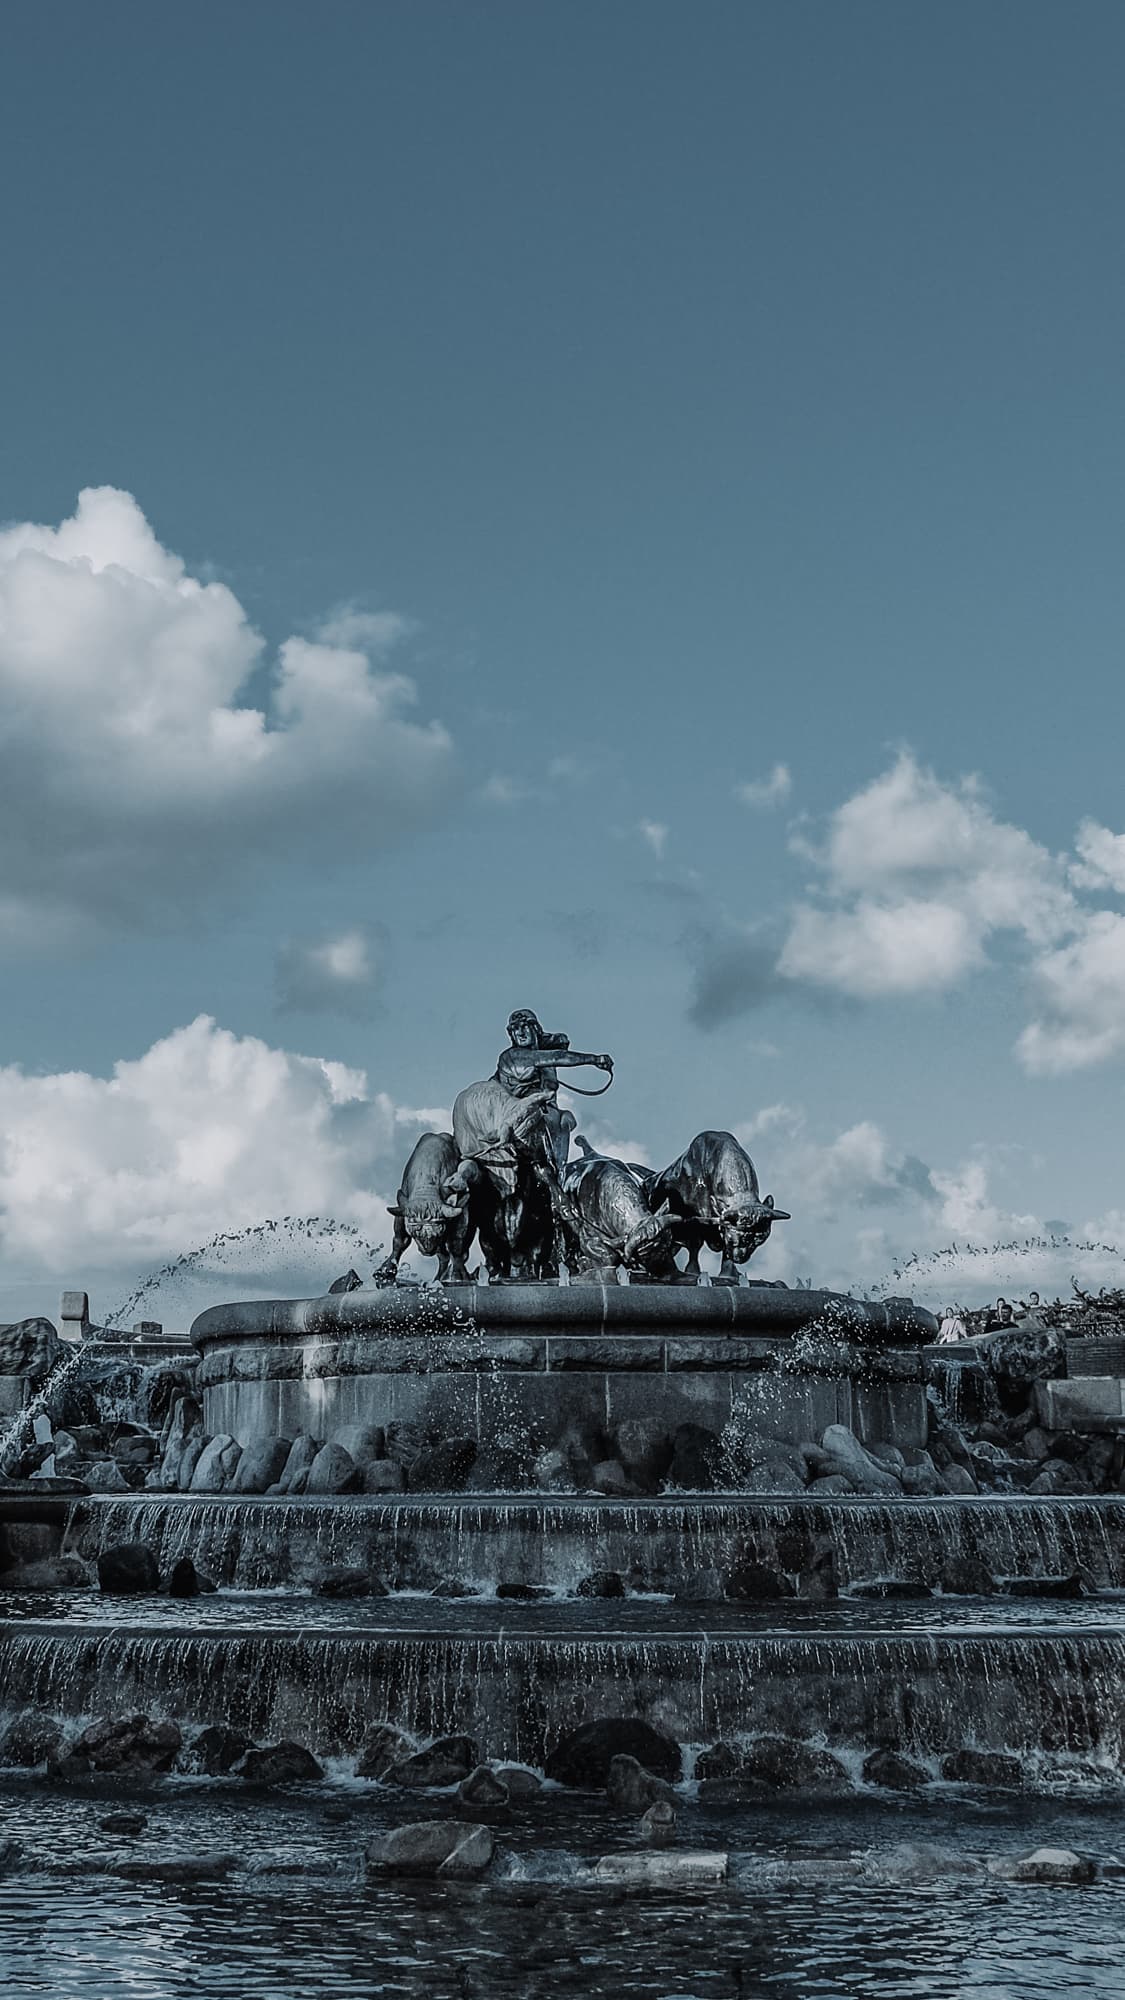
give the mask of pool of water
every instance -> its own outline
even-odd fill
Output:
[[[469,1598],[451,1600],[418,1593],[348,1600],[282,1592],[226,1590],[185,1601],[160,1596],[108,1597],[94,1590],[57,1594],[14,1592],[0,1595],[0,1628],[26,1625],[163,1632],[340,1632],[413,1636],[427,1634],[485,1638],[570,1635],[606,1640],[658,1632],[663,1638],[829,1634],[845,1636],[1094,1632],[1125,1635],[1125,1592],[1105,1592],[1083,1600],[1008,1597],[871,1600],[845,1597],[830,1603],[783,1602],[692,1604],[645,1596],[610,1600],[552,1599],[529,1601]]]
[[[678,1844],[730,1852],[732,1877],[723,1889],[615,1900],[582,1882],[594,1856],[638,1845],[635,1830],[598,1803],[547,1792],[497,1830],[505,1851],[496,1883],[458,1888],[364,1881],[363,1847],[397,1809],[383,1797],[332,1786],[327,1814],[324,1792],[255,1797],[232,1785],[168,1785],[139,1799],[150,1820],[142,1838],[127,1842],[98,1830],[112,1795],[73,1794],[30,1781],[0,1786],[0,1840],[19,1839],[24,1852],[0,1885],[0,1990],[11,2000],[342,2000],[374,1995],[449,2000],[545,2000],[557,1994],[660,2000],[1041,2000],[1125,1994],[1125,1831],[1119,1811],[1088,1805],[893,1802],[684,1812]],[[1090,1889],[1016,1887],[988,1875],[985,1861],[1051,1841],[1097,1856],[1106,1874]],[[225,1878],[187,1883],[125,1880],[113,1871],[133,1858],[208,1854],[235,1858]]]

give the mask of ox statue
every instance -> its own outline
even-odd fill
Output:
[[[391,1253],[375,1275],[377,1284],[393,1283],[401,1260],[412,1240],[423,1255],[438,1257],[438,1277],[442,1282],[469,1280],[466,1260],[476,1226],[469,1202],[476,1172],[470,1163],[462,1163],[452,1134],[427,1132],[420,1136],[404,1169],[396,1203],[388,1209],[395,1222]]]
[[[619,1266],[655,1281],[676,1282],[678,1277],[668,1209],[653,1212],[628,1167],[618,1160],[588,1153],[563,1167],[556,1181],[544,1178],[550,1189],[567,1265],[571,1273],[615,1283]]]
[[[775,1208],[772,1195],[760,1198],[757,1176],[752,1161],[733,1135],[725,1131],[705,1131],[696,1136],[683,1154],[662,1172],[647,1178],[646,1196],[652,1212],[671,1212],[675,1241],[689,1252],[684,1277],[699,1277],[699,1255],[704,1246],[721,1255],[721,1270],[712,1282],[738,1284],[738,1265],[746,1262],[767,1239],[774,1222],[791,1218],[788,1213]]]

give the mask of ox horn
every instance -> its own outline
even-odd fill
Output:
[[[764,1205],[770,1211],[770,1221],[793,1219],[790,1213],[775,1208],[773,1195],[766,1195]]]
[[[387,1213],[396,1218],[401,1218],[404,1212],[402,1207],[398,1205],[388,1205]]]

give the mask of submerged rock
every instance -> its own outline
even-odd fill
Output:
[[[725,1594],[723,1574],[717,1568],[693,1570],[678,1583],[674,1596],[677,1602],[704,1603],[721,1602]]]
[[[110,1546],[97,1557],[98,1584],[104,1594],[138,1594],[154,1592],[159,1589],[160,1579],[156,1555],[144,1541],[136,1540]]]
[[[907,1790],[914,1789],[928,1782],[928,1775],[923,1768],[909,1759],[893,1751],[882,1749],[868,1755],[863,1766],[864,1782],[895,1790]]]
[[[632,1756],[652,1774],[674,1782],[682,1773],[682,1755],[678,1744],[669,1736],[638,1717],[606,1717],[590,1721],[564,1737],[546,1758],[546,1776],[567,1787],[601,1789],[606,1785],[612,1760],[617,1756]]]
[[[187,1599],[203,1594],[213,1594],[217,1587],[211,1579],[200,1574],[191,1558],[186,1556],[180,1558],[173,1566],[168,1583],[168,1594],[175,1598]]]
[[[768,1785],[777,1790],[836,1791],[848,1788],[850,1781],[845,1767],[830,1753],[794,1739],[781,1737],[761,1737],[748,1746],[743,1761],[741,1775]]]
[[[619,1573],[610,1569],[592,1572],[580,1579],[576,1587],[576,1595],[580,1597],[601,1599],[622,1598],[626,1595],[625,1583]]]
[[[627,1853],[604,1856],[596,1864],[591,1874],[598,1883],[663,1891],[720,1884],[726,1880],[728,1871],[728,1855],[724,1852],[676,1851],[660,1853]]]
[[[999,1857],[991,1859],[988,1864],[989,1872],[1003,1879],[1018,1883],[1082,1886],[1094,1881],[1098,1871],[1094,1859],[1066,1849],[1044,1847],[1018,1857]]]
[[[941,1765],[941,1775],[946,1781],[996,1789],[1020,1789],[1024,1782],[1023,1766],[1018,1758],[1003,1753],[967,1747],[943,1757]]]
[[[134,1837],[144,1832],[148,1824],[147,1816],[143,1813],[120,1812],[110,1814],[97,1821],[98,1830],[105,1832]]]
[[[675,1807],[669,1800],[657,1799],[642,1814],[639,1827],[641,1838],[653,1846],[667,1845],[675,1838],[677,1819]]]
[[[515,1765],[501,1765],[496,1768],[495,1776],[505,1787],[510,1800],[527,1800],[538,1795],[542,1788],[542,1781],[535,1772],[523,1766]]]
[[[494,1842],[492,1832],[487,1826],[456,1820],[432,1820],[404,1825],[370,1842],[366,1852],[368,1866],[383,1872],[407,1876],[431,1877],[443,1880],[477,1878],[486,1872],[493,1858]]]
[[[237,1774],[249,1782],[269,1786],[292,1783],[317,1781],[323,1778],[324,1772],[318,1761],[306,1747],[293,1741],[283,1741],[278,1744],[248,1751],[242,1759]]]
[[[324,1570],[312,1587],[316,1594],[330,1598],[345,1599],[380,1597],[390,1594],[384,1581],[373,1573],[358,1567],[337,1567]]]
[[[34,1768],[57,1756],[64,1736],[63,1725],[55,1718],[39,1709],[25,1709],[12,1719],[0,1740],[0,1766]]]
[[[645,1812],[649,1806],[659,1802],[673,1804],[674,1796],[669,1785],[644,1767],[634,1756],[618,1755],[611,1759],[606,1781],[606,1793],[610,1804],[615,1810],[638,1816]]]

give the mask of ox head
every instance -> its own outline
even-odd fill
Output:
[[[666,1202],[656,1213],[645,1215],[630,1232],[624,1244],[622,1260],[626,1268],[637,1268],[652,1272],[655,1276],[665,1275],[670,1269],[674,1269],[674,1242],[669,1226],[672,1218],[670,1206]]]
[[[388,1212],[393,1216],[402,1218],[411,1239],[422,1255],[437,1256],[444,1250],[450,1224],[460,1220],[465,1214],[469,1198],[471,1180],[463,1162],[460,1167],[440,1184],[437,1201],[407,1209],[400,1205],[390,1205]]]
[[[776,1209],[772,1195],[760,1199],[749,1193],[726,1197],[717,1217],[726,1254],[736,1263],[745,1262],[767,1241],[774,1221],[791,1219],[788,1212]]]

